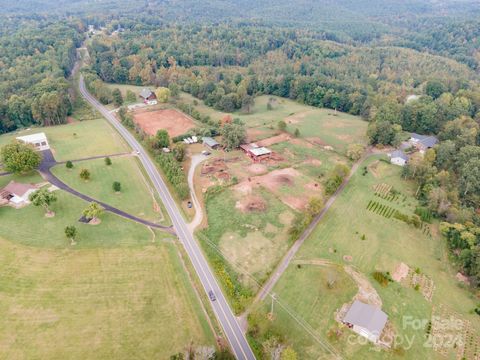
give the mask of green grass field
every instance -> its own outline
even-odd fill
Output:
[[[45,132],[57,161],[63,161],[76,159],[99,155],[105,155],[131,151],[115,131],[104,119],[98,119],[51,127],[40,127],[0,136],[0,147],[14,140],[16,136],[21,136],[38,132]]]
[[[425,328],[416,330],[403,326],[404,316],[412,316],[416,319],[430,320],[433,307],[443,304],[462,315],[465,320],[469,320],[478,334],[480,330],[478,315],[470,313],[478,301],[455,281],[455,273],[448,262],[445,242],[438,234],[437,225],[433,224],[432,237],[428,237],[422,231],[393,218],[386,218],[366,209],[369,201],[373,199],[394,207],[410,215],[416,205],[414,184],[400,179],[401,168],[382,162],[377,162],[378,158],[368,159],[364,166],[374,163],[374,169],[364,176],[358,171],[311,236],[305,243],[273,291],[278,294],[281,300],[301,319],[307,322],[322,339],[335,347],[343,356],[361,359],[394,359],[398,357],[398,352],[378,352],[370,345],[349,345],[348,338],[351,332],[344,330],[338,339],[329,337],[329,330],[335,329],[333,310],[338,309],[346,302],[352,299],[357,287],[350,281],[350,286],[342,280],[332,289],[325,289],[325,272],[330,269],[315,265],[304,265],[299,269],[294,261],[313,262],[325,259],[341,266],[349,264],[367,276],[383,301],[383,307],[398,334],[415,338],[412,348],[405,351],[403,357],[407,359],[429,359],[440,358],[439,354],[424,346]],[[325,352],[320,344],[300,326],[281,308],[277,307],[276,318],[268,327],[272,331],[286,336],[303,359],[315,359]],[[401,261],[413,268],[419,267],[420,271],[433,279],[435,287],[432,303],[428,302],[419,291],[392,282],[386,287],[380,286],[371,275],[373,271],[393,271]],[[382,183],[391,185],[407,199],[395,204],[374,196],[374,186]],[[271,306],[268,299],[260,308],[260,319]],[[342,258],[346,255],[352,256],[352,262],[347,262]],[[339,279],[346,276],[342,271]],[[365,240],[360,239],[365,233]]]
[[[348,145],[352,143],[367,144],[366,131],[368,123],[362,120],[357,116],[339,112],[335,114],[334,110],[317,108],[305,105],[292,100],[273,96],[264,95],[255,98],[255,104],[250,115],[239,112],[232,113],[232,117],[239,118],[244,121],[249,129],[254,129],[258,132],[252,140],[257,140],[274,135],[278,122],[283,119],[287,124],[287,131],[292,134],[298,127],[302,138],[312,138],[320,144],[329,145],[341,153],[345,152]],[[195,108],[201,113],[217,120],[222,119],[226,114],[204,105],[202,101],[198,100]],[[182,94],[179,100],[192,105],[195,99],[190,94]],[[267,105],[270,98],[276,99],[272,110],[268,110]]]
[[[112,159],[112,165],[106,166],[104,159],[89,160],[76,163],[73,169],[67,169],[64,164],[58,165],[51,170],[57,177],[76,190],[120,209],[138,217],[152,221],[160,224],[164,219],[159,205],[155,208],[154,203],[159,204],[154,197],[154,194],[140,170],[135,158],[129,157],[117,157]],[[91,174],[91,178],[87,183],[78,176],[82,169],[88,169]],[[112,188],[113,181],[120,181],[122,189],[118,195]]]
[[[110,359],[164,359],[182,350],[191,342],[197,345],[214,346],[214,339],[177,254],[175,246],[171,243],[159,242],[143,246],[139,244],[126,248],[104,249],[99,248],[81,249],[65,248],[61,250],[41,249],[20,245],[0,238],[0,352],[0,357],[6,359]],[[100,242],[106,241],[107,236],[98,236],[96,240]],[[122,232],[113,235],[124,237],[133,236]]]

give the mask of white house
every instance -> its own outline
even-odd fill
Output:
[[[372,305],[366,304],[357,300],[355,300],[343,319],[343,323],[353,330],[353,331],[374,343],[378,342],[389,317],[380,309]]]
[[[29,135],[16,137],[16,139],[26,144],[30,144],[34,146],[34,147],[37,151],[41,151],[50,149],[48,141],[46,136],[45,133],[41,132],[42,133],[37,133]]]
[[[401,150],[397,150],[388,155],[390,156],[390,162],[395,165],[401,166],[405,166],[408,161],[409,158],[407,154],[406,154]]]
[[[0,190],[0,204],[8,204],[13,206],[17,208],[26,205],[30,203],[29,198],[30,194],[34,192],[38,189],[36,185],[30,184],[17,183],[17,182],[12,181],[6,186]]]

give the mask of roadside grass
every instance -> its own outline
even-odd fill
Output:
[[[395,206],[411,216],[416,203],[414,198],[415,184],[401,179],[401,168],[381,162],[376,169],[375,177],[371,170],[365,177],[360,170],[353,177],[348,185],[295,257],[296,260],[305,260],[326,259],[340,265],[349,264],[367,276],[379,294],[383,302],[383,309],[388,315],[396,332],[404,339],[414,336],[413,348],[405,349],[406,343],[398,345],[406,350],[403,356],[407,359],[428,358],[440,358],[439,354],[424,346],[425,338],[425,328],[413,329],[403,324],[404,317],[411,316],[415,319],[430,321],[433,306],[444,304],[470,321],[476,331],[480,331],[480,324],[476,315],[470,312],[478,302],[472,294],[460,286],[454,277],[455,273],[448,262],[445,240],[438,235],[438,223],[432,224],[432,237],[428,237],[422,231],[393,218],[387,218],[367,210],[368,201],[379,198],[374,196],[374,185],[387,182],[406,197],[406,202]],[[322,280],[315,271],[302,269],[297,271],[293,262],[273,290],[286,303],[290,306],[299,317],[309,323],[320,337],[326,340],[333,320],[333,311],[316,311],[317,300],[310,295]],[[373,271],[389,271],[391,274],[401,261],[413,268],[419,267],[422,272],[433,279],[435,286],[432,304],[424,299],[420,292],[391,282],[387,287],[380,286],[371,275]],[[321,347],[310,335],[306,335],[304,330],[295,331],[291,330],[295,323],[290,316],[280,314],[278,322],[274,321],[271,326],[287,338],[304,359],[314,359]],[[351,331],[343,329],[339,338],[327,340],[346,357],[353,356],[360,359],[373,359],[398,358],[398,353],[391,351],[372,351],[372,345],[352,345],[347,342]],[[332,308],[339,308],[345,301],[345,297],[339,295]],[[367,166],[378,161],[378,156],[367,160],[362,166]],[[352,262],[346,262],[343,258],[345,255],[352,256]],[[269,308],[270,300],[264,302],[264,312]],[[347,290],[349,300],[351,300],[351,290]],[[325,317],[330,322],[322,322]],[[384,201],[388,206],[393,203]],[[364,233],[366,240],[361,240]]]
[[[256,282],[263,283],[289,246],[287,231],[294,214],[289,208],[264,189],[256,190],[255,195],[260,196],[266,201],[267,209],[263,211],[242,212],[236,208],[237,199],[232,190],[227,188],[217,193],[208,195],[206,199],[206,213],[208,217],[208,227],[198,232],[200,242],[213,265],[219,279],[225,289],[234,308],[235,312],[240,313],[251,300],[251,296],[259,289]],[[219,249],[228,259],[224,259],[215,248]],[[223,272],[225,265],[228,269],[228,275]],[[255,282],[250,278],[247,273],[255,277]]]
[[[21,136],[38,132],[45,132],[55,157],[57,161],[64,161],[100,155],[106,155],[130,151],[128,147],[115,131],[101,118],[96,120],[84,121],[68,124],[50,127],[36,127],[21,131],[0,136],[0,147],[14,140],[16,136]]]
[[[192,288],[179,260],[174,243],[163,242],[144,245],[135,240],[134,233],[126,233],[96,234],[93,248],[113,237],[130,237],[129,242],[135,242],[135,246],[110,249],[94,248],[86,249],[66,248],[62,250],[33,248],[0,238],[0,357],[14,359],[82,359],[93,358],[140,359],[165,358],[184,349],[189,344],[214,346],[215,341]],[[35,231],[46,239],[51,235],[46,231],[38,231],[43,228],[39,224]],[[106,221],[95,229],[105,225]],[[42,218],[42,222],[50,221]],[[6,235],[2,230],[2,238]],[[79,246],[83,240],[79,238]]]
[[[78,191],[129,213],[135,216],[157,223],[163,223],[163,216],[161,209],[153,195],[152,191],[142,174],[134,158],[130,157],[116,157],[112,159],[112,165],[106,166],[104,159],[98,159],[79,162],[74,164],[74,169],[67,169],[64,164],[58,165],[51,170],[54,174],[68,185]],[[87,182],[81,179],[79,175],[81,169],[88,169],[91,174],[91,179]],[[114,181],[121,182],[121,192],[117,194],[112,187]],[[157,211],[154,210],[157,205]]]

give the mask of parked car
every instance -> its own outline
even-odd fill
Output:
[[[187,202],[187,207],[190,208],[192,208],[192,202],[190,201]]]
[[[211,154],[212,153],[206,150],[203,150],[202,153],[202,155],[207,156]]]
[[[211,289],[208,294],[211,301],[216,301],[216,297],[213,291]]]

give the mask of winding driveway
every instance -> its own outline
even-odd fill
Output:
[[[53,185],[67,192],[88,202],[95,202],[102,206],[105,210],[125,218],[147,226],[165,231],[174,235],[175,233],[172,226],[168,227],[164,226],[139,218],[114,207],[83,194],[75,190],[63,182],[50,171],[52,167],[64,162],[56,162],[56,161],[51,150],[42,151],[43,158],[38,170],[42,177],[44,179]],[[71,162],[76,162],[85,160],[103,158],[107,156],[95,156],[88,158],[73,160]],[[117,154],[109,155],[109,157],[121,156],[126,155],[123,153],[121,154]]]
[[[269,295],[281,276],[285,271],[296,254],[305,241],[317,226],[334,203],[337,198],[347,185],[348,184],[360,165],[369,157],[373,154],[371,149],[368,149],[363,157],[356,162],[352,167],[349,174],[331,197],[327,201],[324,207],[321,211],[304,231],[299,238],[288,251],[270,277],[261,288],[249,309],[251,309],[254,304],[265,299]],[[248,314],[248,310],[242,315],[243,319]]]

